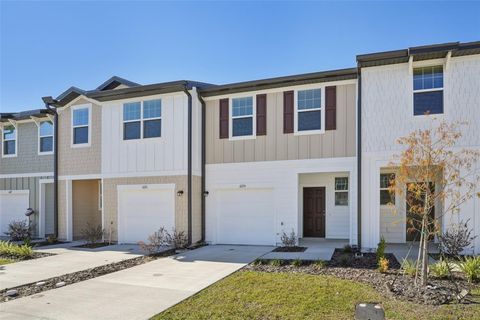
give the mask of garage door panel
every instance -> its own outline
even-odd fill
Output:
[[[175,201],[173,189],[167,189],[131,190],[119,190],[119,241],[125,243],[135,243],[147,240],[148,236],[156,231],[162,226],[170,230],[175,227],[175,209],[174,205]]]
[[[0,235],[3,237],[8,230],[8,226],[12,221],[27,220],[25,213],[27,208],[29,208],[29,191],[19,191],[21,192],[16,192],[0,194]]]
[[[271,245],[275,243],[274,220],[273,189],[254,189],[240,190],[237,189],[233,190],[223,190],[218,193],[218,243],[231,244],[264,244]]]

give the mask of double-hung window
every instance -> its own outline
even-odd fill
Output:
[[[335,180],[335,206],[348,206],[348,177],[336,177]]]
[[[161,137],[161,99],[156,99],[154,100],[149,100],[141,102],[137,102],[125,103],[123,106],[123,140],[130,140],[148,138]]]
[[[53,123],[50,121],[42,121],[39,125],[38,131],[39,139],[39,154],[48,154],[53,152],[53,136],[54,132]]]
[[[2,151],[3,157],[12,157],[16,156],[17,142],[17,132],[16,128],[12,125],[8,125],[3,128],[3,146]]]
[[[395,174],[389,173],[385,174],[380,174],[380,205],[386,205],[391,204],[389,203],[395,204],[395,194],[390,192],[390,186],[394,183],[395,179]]]
[[[413,83],[414,105],[414,115],[437,114],[442,114],[444,109],[443,106],[443,66],[431,66],[429,67],[414,68],[413,73]]]
[[[231,137],[243,137],[254,136],[254,112],[253,97],[244,97],[240,98],[232,98],[231,123]]]
[[[297,132],[308,131],[318,131],[322,129],[321,120],[322,115],[321,96],[321,89],[311,89],[309,90],[301,90],[297,91]]]
[[[90,141],[89,133],[90,119],[90,107],[77,107],[72,110],[72,143],[74,145],[88,145]]]

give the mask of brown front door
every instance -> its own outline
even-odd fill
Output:
[[[303,214],[304,218],[303,231],[303,237],[325,237],[325,187],[310,187],[303,189]]]

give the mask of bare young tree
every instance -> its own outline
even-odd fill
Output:
[[[458,122],[448,123],[444,121],[440,122],[433,120],[429,128],[421,130],[416,130],[397,140],[404,148],[400,155],[396,155],[390,165],[398,167],[396,179],[391,181],[389,191],[403,196],[406,202],[408,232],[415,232],[420,236],[415,279],[415,285],[427,286],[428,276],[428,244],[440,231],[440,221],[446,214],[457,214],[462,204],[476,195],[480,197],[480,193],[476,192],[480,179],[475,169],[475,164],[480,158],[480,151],[468,149],[459,149],[454,146],[462,135],[460,129],[466,123]],[[443,208],[435,211],[435,204],[441,204]]]

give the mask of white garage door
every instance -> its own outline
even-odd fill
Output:
[[[5,232],[7,232],[9,223],[13,221],[27,220],[25,213],[29,206],[29,190],[19,190],[17,191],[0,191],[0,236],[5,236]]]
[[[218,217],[217,242],[220,244],[239,244],[262,245],[275,245],[273,189],[246,189],[240,190],[236,189],[234,190],[222,190],[218,192]]]
[[[136,243],[139,241],[146,241],[149,236],[161,227],[165,227],[170,232],[175,225],[175,185],[171,184],[161,185],[126,185],[118,186],[118,215],[119,243]]]

